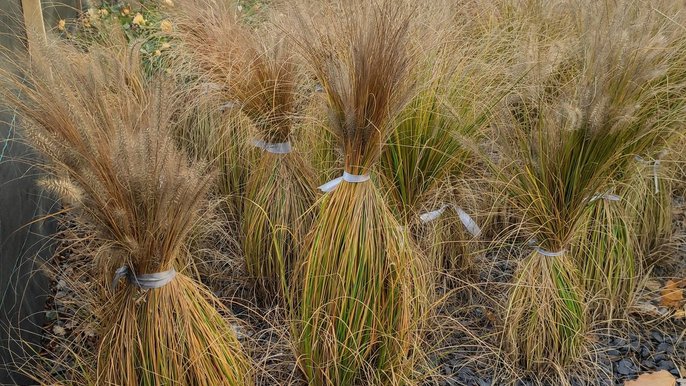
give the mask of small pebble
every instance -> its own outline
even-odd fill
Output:
[[[607,351],[607,355],[613,357],[620,357],[621,355],[621,354],[618,350],[614,349],[612,349]]]
[[[631,375],[637,372],[637,370],[633,363],[629,360],[627,359],[623,359],[617,363],[617,367],[616,370],[619,374],[624,375]]]
[[[663,342],[664,338],[662,334],[661,333],[657,331],[653,331],[651,334],[651,335],[655,341],[659,342]]]
[[[661,369],[669,371],[676,368],[676,367],[673,361],[669,360],[664,360],[657,363],[659,369]]]
[[[657,347],[657,352],[661,353],[665,353],[669,354],[673,353],[673,346],[669,343],[665,342],[661,342]]]
[[[655,367],[655,363],[654,361],[650,359],[647,359],[640,363],[644,366],[642,367],[644,367],[648,369],[654,369]]]

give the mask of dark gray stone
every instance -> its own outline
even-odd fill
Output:
[[[676,368],[676,367],[673,361],[669,360],[663,360],[659,362],[657,362],[657,367],[662,370],[666,370],[669,371]]]
[[[485,378],[487,379],[477,379],[478,385],[479,386],[492,386],[492,380],[489,378]]]
[[[651,334],[652,338],[657,342],[663,342],[664,338],[662,334],[658,331],[653,331]]]
[[[665,353],[669,354],[673,353],[674,350],[672,345],[670,343],[666,342],[663,342],[659,344],[656,349],[658,353]]]
[[[643,361],[642,360],[641,364],[644,368],[649,369],[654,369],[656,364],[655,363],[654,361],[650,359],[647,359]]]
[[[617,364],[616,369],[617,373],[621,374],[622,375],[630,375],[635,374],[638,370],[634,364],[630,360],[626,359],[621,359]]]
[[[615,357],[616,358],[621,356],[621,353],[619,351],[615,349],[612,349],[607,351],[607,355],[611,357]]]

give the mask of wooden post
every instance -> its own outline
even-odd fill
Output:
[[[29,52],[31,52],[33,48],[46,42],[46,33],[40,0],[21,0],[22,10],[23,14],[28,46],[29,46]]]

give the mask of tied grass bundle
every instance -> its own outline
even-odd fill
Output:
[[[194,0],[181,0],[168,11],[174,27],[168,34],[172,42],[169,56],[174,60],[170,69],[186,92],[185,109],[180,112],[181,119],[174,129],[175,137],[188,152],[199,159],[208,161],[217,166],[221,174],[216,182],[218,192],[226,199],[228,215],[237,223],[242,215],[250,152],[247,145],[252,124],[240,111],[240,102],[236,100],[228,86],[236,81],[236,74],[241,71],[239,58],[241,54],[241,25],[236,13],[236,4],[232,1]]]
[[[52,176],[48,183],[75,215],[77,227],[90,235],[93,258],[100,272],[102,308],[94,310],[100,326],[100,340],[97,351],[97,368],[91,377],[96,385],[244,385],[251,382],[250,366],[231,327],[217,310],[225,311],[210,291],[188,274],[190,262],[187,241],[192,229],[202,223],[207,191],[213,181],[201,165],[189,163],[186,155],[175,148],[168,131],[175,101],[167,87],[148,83],[140,76],[139,59],[125,48],[114,46],[104,48],[92,47],[88,54],[82,54],[63,44],[55,43],[35,50],[24,73],[25,81],[5,70],[0,75],[5,96],[25,120],[29,141],[48,158],[46,168]],[[178,273],[165,286],[144,290],[133,284],[136,276],[164,272],[173,269]],[[113,271],[124,266],[132,272],[124,282],[112,288]]]
[[[427,5],[417,12],[421,14],[413,21],[420,25],[424,23],[434,25],[435,29],[414,34],[414,44],[423,50],[422,60],[414,68],[411,75],[420,89],[399,117],[381,157],[381,170],[390,205],[404,226],[408,226],[432,264],[437,264],[440,271],[453,274],[469,268],[476,249],[475,238],[460,222],[455,209],[474,214],[477,210],[474,200],[463,200],[471,194],[468,182],[476,173],[476,160],[473,154],[476,143],[487,126],[498,100],[506,95],[504,61],[493,57],[502,47],[502,32],[486,28],[478,33],[478,37],[472,36],[464,24],[469,24],[471,19],[463,17],[447,3]],[[419,218],[424,214],[448,207],[431,224],[426,224]]]
[[[314,185],[315,180],[314,173],[299,153],[291,150],[292,131],[298,106],[297,90],[298,82],[298,70],[283,40],[262,45],[255,38],[245,42],[245,67],[232,87],[237,99],[241,101],[243,110],[255,125],[259,139],[265,146],[254,167],[250,170],[245,193],[246,202],[243,215],[243,245],[248,271],[257,281],[267,295],[286,295],[291,270],[301,253],[301,245],[310,229],[314,212],[310,210],[315,200]],[[289,147],[286,153],[270,150],[276,144]]]
[[[583,297],[578,284],[589,280],[578,276],[588,261],[599,260],[584,247],[575,248],[589,222],[588,198],[618,178],[616,170],[625,170],[633,160],[632,154],[641,154],[670,136],[677,122],[675,118],[684,115],[684,99],[678,96],[684,89],[684,45],[675,25],[658,10],[641,7],[637,2],[625,2],[571,8],[561,25],[572,22],[579,30],[551,42],[540,39],[550,20],[541,15],[531,19],[532,40],[523,52],[530,56],[524,63],[536,63],[525,69],[524,83],[528,86],[522,96],[511,98],[508,108],[511,120],[500,133],[506,145],[501,148],[508,164],[497,176],[522,214],[524,225],[546,251],[555,252],[547,265],[535,264],[530,260],[541,258],[533,255],[523,261],[516,275],[516,285],[511,292],[505,325],[509,344],[515,359],[530,369],[559,369],[571,365],[582,351],[583,339],[568,339],[569,335],[583,336],[585,332]],[[526,333],[531,325],[537,325],[543,316],[552,327],[532,335]],[[568,307],[565,313],[544,311],[550,307],[542,299]],[[603,277],[613,277],[617,272],[602,271]],[[555,283],[554,287],[536,287],[546,282]],[[615,263],[603,266],[602,270],[615,269]]]
[[[566,252],[554,257],[545,255],[537,251],[533,251],[524,260],[518,269],[508,301],[505,325],[504,340],[516,360],[526,369],[547,369],[575,362],[583,352],[586,328],[585,307],[578,272],[573,262]]]
[[[213,79],[225,99],[232,102],[250,124],[237,127],[247,140],[249,132],[257,132],[254,140],[263,143],[264,150],[246,166],[245,188],[242,194],[242,213],[241,220],[243,248],[248,272],[255,280],[265,296],[285,295],[292,266],[300,253],[300,247],[311,224],[313,212],[309,210],[315,200],[313,171],[300,154],[294,151],[272,151],[271,144],[286,144],[289,149],[299,105],[298,88],[300,73],[285,41],[269,31],[251,31],[236,20],[233,9],[217,2],[187,0],[180,3],[188,11],[186,17],[190,21],[182,22],[179,28],[180,47],[186,47],[191,53],[190,62],[201,62],[200,79]],[[200,20],[204,20],[203,24],[193,24]]]
[[[411,243],[387,206],[373,179],[357,183],[343,181],[320,200],[318,214],[306,244],[306,258],[298,274],[299,287],[295,288],[298,303],[294,320],[294,333],[299,354],[299,362],[311,385],[404,384],[411,375],[419,330],[426,310],[426,287],[422,265]],[[407,95],[407,75],[410,64],[406,43],[408,31],[407,16],[396,3],[376,2],[335,3],[339,14],[320,16],[327,22],[315,22],[298,13],[298,21],[303,28],[298,40],[305,55],[310,61],[328,97],[330,126],[343,148],[345,172],[355,175],[373,174],[384,144],[392,129],[392,121],[402,107]]]
[[[611,321],[616,318],[624,316],[636,289],[637,280],[640,276],[641,265],[640,260],[636,255],[635,234],[623,204],[610,194],[603,197],[596,197],[589,205],[588,223],[578,244],[579,251],[574,254],[582,259],[578,263],[582,270],[583,283],[591,311],[600,314],[593,319]]]
[[[661,247],[672,238],[672,190],[673,170],[659,158],[649,160],[638,157],[636,164],[630,167],[629,178],[630,182],[628,186],[626,198],[626,210],[631,214],[631,220],[637,240],[637,248],[644,266],[654,263],[658,258]]]

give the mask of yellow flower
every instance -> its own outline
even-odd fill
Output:
[[[164,19],[160,24],[160,28],[162,32],[167,33],[171,33],[173,29],[173,25],[171,21],[167,19]]]
[[[126,16],[130,14],[130,9],[129,7],[125,7],[121,9],[121,12],[123,16]]]
[[[63,31],[65,30],[66,22],[64,19],[60,19],[57,26],[58,28],[58,30]]]
[[[161,51],[160,50],[156,50],[155,52],[154,50],[154,56],[157,57],[161,55]]]
[[[99,12],[102,17],[107,17],[109,14],[108,10],[106,9],[101,9]]]
[[[137,25],[141,25],[145,24],[145,20],[142,14],[138,13],[133,17],[132,23]]]

